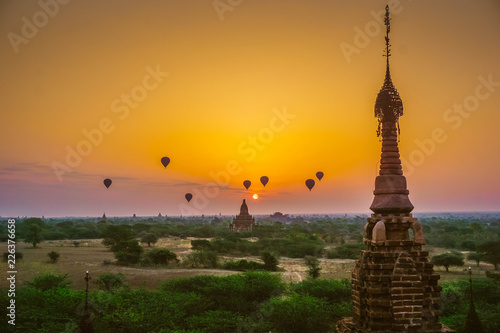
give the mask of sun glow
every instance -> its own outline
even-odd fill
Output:
[[[256,200],[260,197],[259,196],[258,194],[253,194],[253,196],[252,196],[254,200]]]

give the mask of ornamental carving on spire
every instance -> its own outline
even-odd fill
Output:
[[[385,122],[394,122],[398,123],[398,134],[399,132],[399,117],[403,115],[403,104],[398,92],[392,82],[390,72],[389,57],[391,56],[390,51],[390,42],[389,38],[390,26],[389,7],[386,5],[386,12],[384,21],[386,26],[386,34],[385,39],[386,43],[386,47],[384,56],[387,58],[386,69],[386,74],[384,83],[376,99],[375,106],[375,117],[378,117],[379,124],[377,132],[377,136],[381,136],[381,124]]]

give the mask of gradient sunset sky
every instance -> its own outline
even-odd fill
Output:
[[[384,40],[385,29],[380,18],[388,1],[293,0],[281,1],[257,0],[184,1],[164,0],[75,0],[9,1],[0,2],[1,68],[0,216],[102,216],[161,215],[237,214],[242,200],[247,198],[250,214],[291,213],[368,213],[382,145],[376,135],[377,121],[374,117],[374,104],[385,75]],[[496,0],[465,0],[419,1],[391,1],[391,75],[404,103],[400,149],[414,211],[500,211],[500,2]],[[326,175],[310,192],[303,182],[312,177],[320,170]],[[159,161],[164,155],[172,159],[166,170]],[[264,189],[258,180],[265,175],[271,179]],[[241,183],[247,179],[253,182],[248,192]],[[114,181],[108,190],[103,184],[105,177]],[[188,204],[183,195],[193,193],[193,200]],[[250,198],[255,192],[261,197],[257,201]]]

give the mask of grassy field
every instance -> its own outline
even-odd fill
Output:
[[[165,268],[138,268],[102,264],[105,260],[114,261],[113,253],[101,244],[101,239],[80,240],[80,245],[76,248],[71,241],[46,241],[39,244],[37,249],[33,249],[30,244],[16,243],[16,252],[23,252],[24,258],[16,263],[17,275],[17,285],[21,286],[24,282],[32,280],[36,276],[46,273],[60,273],[67,274],[73,282],[72,287],[78,289],[84,288],[84,281],[85,271],[89,270],[92,277],[97,278],[98,274],[109,273],[123,273],[131,287],[144,287],[148,289],[153,289],[158,287],[161,281],[174,278],[194,276],[200,274],[226,275],[238,273],[237,272],[218,269],[188,269],[179,267]],[[485,278],[485,270],[493,269],[492,265],[481,263],[480,267],[476,267],[476,262],[466,262],[465,267],[451,267],[448,273],[443,267],[435,267],[435,271],[441,275],[441,281],[453,281],[468,277],[467,267],[472,266],[474,278]],[[321,259],[321,278],[330,278],[335,279],[350,278],[354,260],[326,259]],[[297,282],[307,278],[307,274],[303,259],[281,258],[279,267],[283,270],[282,275],[284,280],[288,282]],[[176,237],[161,238],[155,247],[167,248],[177,254],[180,259],[190,253],[190,239],[180,239]],[[60,258],[56,264],[50,263],[47,253],[51,251],[60,252]],[[221,256],[221,261],[243,259],[260,261],[258,257],[235,257]],[[444,248],[427,248],[431,256],[445,252]],[[0,282],[0,289],[7,288],[7,280],[3,278]],[[5,272],[8,270],[6,262],[0,262],[0,269]],[[6,252],[7,246],[5,242],[0,244],[2,252]]]

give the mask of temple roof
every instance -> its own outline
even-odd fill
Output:
[[[243,202],[240,209],[240,214],[238,215],[249,215],[248,211],[248,207],[247,207],[245,199],[243,199]]]

